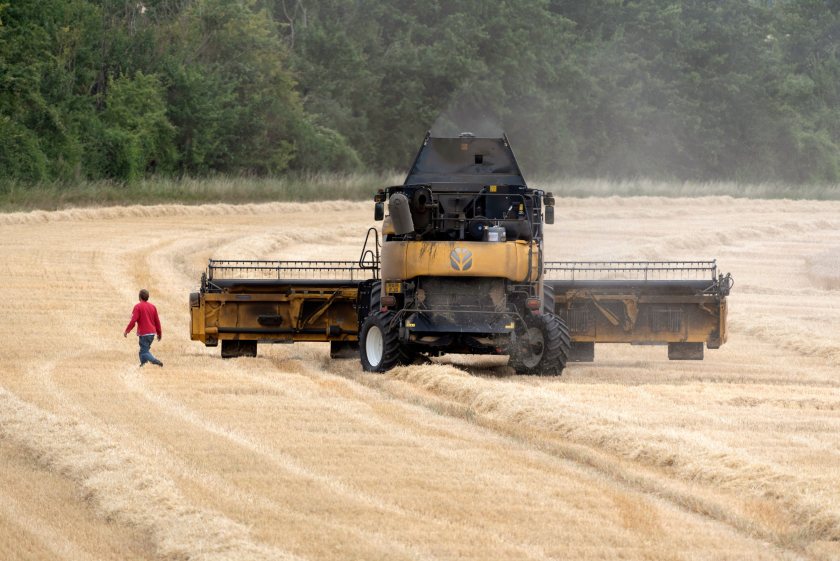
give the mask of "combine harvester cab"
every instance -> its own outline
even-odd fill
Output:
[[[364,370],[379,372],[429,356],[454,353],[510,355],[510,365],[521,374],[559,375],[569,361],[594,360],[594,343],[667,344],[670,359],[703,359],[703,347],[718,348],[726,339],[726,301],[732,278],[718,274],[715,262],[545,262],[543,225],[554,223],[554,196],[526,185],[507,138],[477,138],[467,132],[455,138],[426,137],[403,184],[380,190],[375,196],[374,218],[383,221],[381,244],[377,230],[370,230],[358,262],[210,261],[199,292],[191,295],[192,338],[211,346],[222,343],[222,357],[255,356],[258,343],[329,341],[332,357],[359,356]]]

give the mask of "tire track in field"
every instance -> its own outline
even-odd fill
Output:
[[[724,524],[746,537],[756,538],[769,542],[790,553],[802,553],[803,541],[792,535],[778,535],[773,530],[757,525],[755,520],[741,512],[735,512],[724,503],[731,498],[701,496],[686,482],[663,479],[661,473],[646,471],[633,457],[629,460],[613,454],[607,449],[559,437],[551,431],[525,425],[518,426],[496,420],[471,403],[461,401],[468,392],[456,391],[459,397],[442,396],[437,382],[421,387],[410,382],[401,381],[402,375],[394,379],[395,374],[416,371],[418,367],[403,367],[384,376],[337,371],[333,372],[409,404],[424,407],[443,415],[462,419],[513,438],[534,448],[563,459],[588,467],[633,490],[663,499],[682,509]],[[494,412],[499,409],[496,405],[486,404],[488,410]],[[461,372],[459,378],[472,379],[470,375]],[[528,413],[522,411],[520,421],[527,418]],[[424,394],[417,393],[417,389],[424,389]]]
[[[31,512],[27,507],[8,495],[4,495],[0,501],[0,516],[19,528],[34,538],[54,555],[56,559],[72,559],[76,561],[101,561],[101,558],[92,555],[80,547],[70,539],[60,533],[50,524],[41,517]]]
[[[398,367],[383,377],[367,375],[355,378],[395,397],[420,403],[442,413],[470,420],[480,425],[518,438],[595,469],[639,490],[665,498],[684,508],[727,524],[746,535],[772,542],[784,549],[800,550],[804,543],[820,540],[840,541],[840,513],[817,500],[820,493],[807,482],[789,473],[781,473],[775,468],[723,453],[705,452],[700,448],[685,450],[633,435],[631,431],[614,426],[596,428],[584,412],[579,422],[563,413],[573,404],[559,396],[551,397],[534,395],[534,390],[515,384],[500,385],[467,375],[451,366]],[[653,475],[644,475],[632,470],[644,466],[659,470],[686,483],[697,482],[707,485],[720,486],[727,492],[745,493],[778,505],[789,513],[789,531],[783,534],[763,527],[754,520],[696,495],[682,486]],[[405,383],[410,387],[408,394],[397,391],[390,385],[393,381]],[[415,389],[431,393],[436,399],[424,399]],[[709,462],[697,461],[697,454]]]
[[[180,253],[170,248],[182,245],[189,242],[183,239],[165,241],[151,246],[151,252],[146,249],[129,252],[134,258],[129,257],[136,263],[141,263],[141,267],[135,267],[134,272],[139,273],[146,278],[152,278],[153,267],[148,264],[155,252],[165,248],[173,253]],[[395,553],[401,551],[405,553],[407,558],[427,558],[414,551],[409,551],[405,545],[389,541],[381,535],[372,539],[368,535],[366,541],[371,542],[388,543],[389,549]],[[116,290],[121,291],[127,295],[131,293],[131,288],[125,283],[117,283],[112,278],[110,283]],[[114,272],[114,262],[110,262],[105,267],[105,262],[100,260],[100,271],[105,275],[106,271]],[[348,531],[352,534],[360,535],[359,530],[346,525],[341,525],[343,530]],[[319,525],[332,525],[332,523],[320,521]],[[202,246],[205,242],[198,242],[198,247]]]
[[[793,352],[803,357],[817,357],[823,359],[827,364],[835,367],[840,366],[840,344],[834,343],[834,338],[812,330],[808,331],[803,330],[794,331],[789,323],[780,325],[771,318],[757,316],[753,313],[748,320],[737,318],[729,320],[730,329],[747,334],[759,340]]]
[[[493,417],[499,410],[498,406],[491,403],[482,403],[486,410],[478,409],[469,395],[459,395],[456,400],[445,396],[439,388],[423,389],[413,380],[409,381],[390,376],[376,378],[375,382],[368,382],[368,377],[354,368],[335,367],[340,373],[343,388],[332,387],[335,393],[354,402],[345,413],[359,426],[372,426],[376,424],[365,416],[363,411],[356,409],[355,403],[363,403],[368,395],[384,395],[387,407],[376,407],[370,414],[381,420],[383,430],[387,430],[388,439],[407,444],[434,458],[459,458],[459,451],[448,451],[442,454],[430,454],[435,442],[441,442],[452,433],[459,434],[464,420],[489,428],[487,433],[494,438],[505,440],[510,438],[522,442],[522,448],[547,451],[545,466],[557,461],[566,454],[580,465],[581,471],[606,474],[609,481],[627,481],[626,487],[633,490],[642,476],[648,477],[641,483],[649,485],[643,492],[652,497],[656,497],[683,494],[677,497],[695,501],[690,508],[683,506],[686,511],[719,510],[709,519],[717,520],[739,516],[739,512],[733,512],[708,497],[691,495],[692,487],[686,484],[682,488],[679,481],[663,481],[660,475],[642,471],[643,466],[634,464],[632,460],[623,460],[607,450],[591,448],[561,439],[550,430],[540,432],[527,425],[529,411],[522,411],[520,417],[524,424],[513,428]],[[195,273],[187,270],[189,259],[181,256],[205,251],[220,239],[225,240],[248,233],[240,226],[229,226],[225,233],[210,240],[198,237],[207,235],[206,231],[200,233],[188,232],[187,236],[177,236],[179,240],[155,244],[155,239],[150,239],[150,247],[141,248],[131,244],[126,250],[109,253],[115,263],[100,262],[101,271],[106,281],[132,301],[136,298],[136,288],[125,286],[132,278],[141,279],[145,282],[157,282],[151,286],[166,306],[179,311],[170,313],[169,324],[175,324],[175,320],[182,317],[186,304],[186,286],[197,280],[190,277]],[[170,478],[188,477],[191,482],[181,486],[183,492],[192,491],[193,482],[215,495],[210,504],[223,504],[223,499],[233,502],[239,499],[253,502],[255,494],[247,491],[247,483],[240,489],[237,485],[212,472],[202,471],[200,477],[196,475],[196,467],[174,456],[171,447],[159,458],[156,454],[163,449],[153,441],[147,447],[141,442],[130,442],[140,436],[130,432],[108,430],[108,417],[118,419],[136,417],[133,411],[110,413],[109,409],[103,407],[100,411],[105,413],[100,417],[97,413],[97,397],[84,396],[94,408],[88,411],[79,405],[84,401],[75,402],[81,409],[73,420],[85,426],[92,426],[120,445],[128,445],[129,453],[148,461],[152,458],[162,464],[154,467]],[[244,360],[241,364],[227,365],[221,375],[231,375],[231,385],[258,385],[263,369],[262,364],[255,373],[252,367],[260,363]],[[436,431],[428,443],[422,443],[423,437],[414,434],[415,423],[422,423],[422,418],[400,413],[404,406],[406,410],[421,409],[442,412],[440,423],[435,424]],[[177,334],[168,336],[166,350],[172,356],[183,354],[188,348],[186,355],[193,357],[206,357],[206,353],[192,352],[191,347],[199,344],[186,342],[182,331],[174,331],[184,327],[173,325],[169,332]],[[611,551],[616,555],[628,555],[632,557],[657,556],[670,551],[653,548],[625,549],[628,542],[621,542],[616,534],[607,534],[607,541],[613,542]],[[110,387],[101,388],[111,396],[125,395],[121,389],[127,387],[121,377],[126,375],[122,368],[112,366],[97,371],[103,374]],[[134,369],[127,372],[129,376],[137,376],[146,389],[177,404],[184,403],[177,394],[154,390],[151,384],[163,379],[157,371],[147,377],[144,371]],[[310,368],[309,360],[303,360],[301,376],[315,382],[322,382],[328,389],[331,385],[331,372],[322,373],[317,366]],[[432,537],[429,541],[412,542],[409,547],[418,547],[407,553],[417,556],[430,551],[441,552],[442,556],[447,556],[447,550],[435,545]],[[267,444],[271,449],[273,441],[269,440],[256,429],[252,434],[250,423],[247,430],[237,431],[257,444]],[[270,498],[257,496],[257,503],[266,513],[282,510],[282,506]],[[206,416],[204,409],[190,409],[223,428],[229,426],[227,417]],[[471,533],[459,529],[458,533],[468,540],[480,539],[487,542],[487,528]],[[498,482],[503,488],[520,494],[521,489],[506,471],[505,478]],[[591,470],[589,464],[575,460],[574,454],[587,455],[594,465],[602,461],[602,469]],[[238,447],[234,445],[228,449],[219,447],[223,454],[222,460],[235,460]],[[260,246],[260,251],[274,251],[280,248],[274,242],[284,243],[281,237]],[[295,387],[299,398],[305,401],[317,399],[317,395],[311,396],[305,393],[308,388]],[[635,513],[616,498],[614,507],[622,512],[630,512],[625,517],[633,518]],[[186,360],[176,356],[174,360],[176,375],[187,364]],[[148,402],[141,393],[133,392],[129,394],[132,403]],[[266,387],[279,389],[283,381],[271,373],[273,377]],[[52,376],[56,373],[52,370],[44,374],[60,392],[64,391]],[[96,353],[82,355],[81,360],[96,363]],[[98,333],[105,333],[102,321],[98,324],[88,322]],[[511,520],[511,529],[520,528],[527,521],[521,520]],[[72,330],[87,328],[85,323],[68,324]],[[197,435],[199,440],[204,433],[187,428],[187,434]],[[317,362],[331,371],[332,367],[324,360],[316,358]],[[375,536],[356,534],[359,539],[371,539],[377,541]],[[754,521],[742,516],[744,526],[748,528]],[[64,392],[65,403],[74,403],[68,392]],[[177,431],[182,431],[187,423],[175,423]],[[457,418],[458,422],[447,425],[445,418]],[[323,422],[328,422],[333,413],[328,406],[325,410],[329,415]],[[316,516],[310,523],[313,528],[320,525]],[[110,344],[103,352],[122,348]],[[479,479],[483,484],[492,483],[490,478]],[[729,534],[717,530],[722,540]],[[277,367],[284,367],[289,362],[281,360]],[[492,386],[501,386],[503,381],[495,380]],[[315,472],[327,478],[326,472],[317,470],[317,466]],[[384,549],[394,542],[381,542]],[[300,246],[305,240],[291,242]],[[646,539],[641,533],[633,538]],[[198,380],[199,387],[204,387],[203,380]],[[206,504],[198,498],[193,503]],[[245,454],[243,460],[247,463],[249,454]],[[222,484],[220,488],[214,492],[213,487]],[[275,520],[270,520],[275,527],[279,527]],[[301,510],[297,515],[308,515]],[[260,241],[255,235],[251,241]],[[679,501],[670,501],[679,507]],[[539,553],[545,553],[547,549],[540,549]],[[298,246],[293,251],[302,252]],[[660,492],[657,486],[666,488]],[[496,549],[504,549],[503,543]],[[273,237],[269,230],[267,238]],[[386,399],[394,395],[397,399]],[[235,239],[233,248],[238,247]],[[60,369],[64,363],[58,363]],[[191,403],[187,394],[187,403]],[[694,550],[703,552],[707,549]],[[274,448],[282,452],[282,448]],[[160,435],[167,435],[162,431]]]
[[[207,433],[220,437],[239,447],[266,459],[292,476],[315,483],[337,495],[362,506],[414,521],[421,520],[427,525],[435,527],[461,527],[464,533],[495,542],[502,546],[515,550],[531,559],[550,559],[540,549],[530,544],[512,542],[499,535],[488,536],[480,533],[476,528],[463,525],[454,520],[431,517],[420,511],[404,507],[363,491],[353,486],[308,468],[289,455],[281,452],[265,443],[251,438],[235,430],[224,427],[205,418],[183,404],[168,397],[154,392],[145,385],[140,377],[131,372],[126,372],[123,379],[127,388],[140,395],[163,411],[188,423]]]
[[[744,524],[741,524],[742,527]]]
[[[468,461],[467,454],[460,450],[453,450],[449,442],[455,439],[474,438],[474,434],[469,436],[456,425],[438,429],[444,434],[433,434],[429,427],[414,419],[415,413],[402,402],[398,402],[400,413],[385,414],[386,403],[376,403],[383,394],[324,370],[309,365],[313,362],[320,363],[317,359],[307,361],[295,359],[280,360],[271,358],[273,365],[284,373],[293,372],[311,380],[321,392],[326,392],[359,406],[365,406],[365,411],[332,408],[324,404],[324,410],[340,414],[358,425],[386,431],[390,439],[400,444],[421,450],[428,456],[464,463]],[[545,497],[539,491],[524,485],[522,481],[510,475],[497,473],[479,473],[474,477],[488,486],[500,487],[517,493],[533,505],[544,504]],[[287,390],[288,386],[278,381],[253,374],[243,369],[238,369],[237,378],[280,392]],[[506,447],[514,444],[506,437],[489,432],[487,436],[492,442],[494,435],[503,447],[488,451],[487,455],[511,461],[513,455]],[[299,391],[294,394],[295,398],[305,401],[314,400],[323,401],[324,394],[311,390],[307,392]],[[329,365],[325,359],[320,366]]]
[[[528,463],[532,465],[539,464],[539,469],[541,472],[548,468],[551,463],[557,461],[556,458],[553,458],[549,455],[544,458],[544,460],[536,460],[531,459]],[[656,492],[656,483],[652,484],[650,489],[645,490],[643,493],[651,497],[660,498],[660,494]],[[497,432],[492,431],[489,433],[491,438],[502,438],[504,441],[508,437],[499,437]],[[635,495],[639,492],[639,488],[634,488],[627,486],[630,489],[632,489],[631,493]],[[406,404],[401,402],[397,402],[397,404],[400,408],[405,407]],[[624,487],[627,481],[618,481],[620,486]],[[591,475],[585,475],[584,478],[588,480],[591,480]],[[236,379],[240,379],[241,373],[237,372]],[[640,527],[637,531],[644,532],[646,529]],[[587,485],[592,485],[592,481],[588,481]],[[645,538],[642,536],[637,536],[642,540]],[[252,359],[245,362],[253,363]],[[599,485],[595,484],[596,489],[599,488]],[[448,427],[446,428],[453,429],[457,427]],[[513,443],[508,442],[507,446],[509,446]],[[450,523],[444,523],[447,526],[452,524]],[[513,461],[515,462],[519,461],[521,463],[521,459]],[[611,480],[618,480],[615,478],[611,478]],[[301,398],[305,399],[305,396],[301,396]],[[494,482],[490,480],[490,485]],[[558,467],[555,463],[554,468]],[[625,501],[628,499],[620,499]],[[380,393],[379,391],[374,393]],[[635,528],[633,531],[636,532]],[[370,422],[368,419],[368,423]]]
[[[232,442],[239,446],[268,459],[291,475],[315,482],[339,495],[374,508],[397,515],[423,520],[437,526],[458,524],[454,521],[442,521],[431,518],[418,511],[408,510],[340,482],[332,478],[307,469],[292,458],[238,433],[215,424],[201,417],[181,403],[155,393],[144,386],[141,379],[130,371],[123,378],[128,388],[138,393],[161,408],[203,430]],[[133,261],[143,264],[133,269],[134,280],[154,279],[152,263],[159,254],[177,254],[172,248],[190,243],[183,237],[182,239],[159,242],[124,255],[123,259],[133,255]],[[517,550],[533,559],[547,559],[545,553],[532,545],[513,542],[494,535],[493,540],[500,544]],[[159,266],[166,265],[169,270],[177,270],[170,260],[165,259]],[[103,271],[103,276],[112,277],[107,280],[113,286],[119,286],[113,276]],[[161,281],[150,281],[144,284],[158,288]],[[476,532],[472,528],[464,526],[465,531]],[[114,271],[113,263],[107,271]],[[167,281],[171,281],[171,277],[164,277]]]
[[[0,215],[0,225],[20,225],[43,224],[57,222],[83,222],[109,220],[122,220],[135,218],[198,217],[214,217],[276,214],[280,216],[287,214],[317,213],[329,211],[351,211],[371,208],[368,203],[355,201],[342,201],[338,200],[302,203],[287,202],[277,203],[259,203],[238,205],[221,203],[217,204],[185,205],[181,204],[139,205],[92,208],[81,208],[53,211],[35,211],[4,213]]]
[[[173,291],[160,290],[160,283],[173,284],[171,275],[159,276],[155,274],[161,271],[161,265],[167,265],[167,269],[179,273],[183,278],[187,278],[187,274],[174,264],[173,258],[184,254],[183,250],[196,251],[214,245],[214,240],[203,240],[196,241],[187,238],[163,241],[121,254],[118,262],[101,263],[99,268],[102,278],[118,291],[122,292],[128,297],[132,292],[127,283],[117,281],[119,276],[132,277],[140,284],[148,286],[161,295],[160,300],[171,303]],[[357,529],[346,524],[318,521],[319,525],[332,526],[361,536],[375,547],[376,542],[385,542],[396,552],[402,552],[409,558],[430,558],[431,553],[413,550],[409,546],[392,540],[380,533],[376,534]],[[121,375],[121,379],[124,384],[129,381],[140,382],[138,371],[129,370]],[[133,267],[126,266],[123,270],[132,269],[130,274],[120,275],[118,264],[130,261],[140,265]],[[243,439],[239,443],[258,451],[260,444]],[[229,440],[229,435],[219,427],[214,427],[218,432],[208,431]],[[290,473],[298,475],[301,467],[290,463]],[[214,235],[217,240],[230,240],[230,236],[226,234]],[[167,398],[159,397],[163,400],[157,404],[166,409]],[[139,392],[148,402],[150,393]],[[205,430],[200,420],[194,425]],[[127,385],[134,390],[138,389],[130,382]],[[179,402],[167,402],[177,408]],[[197,420],[190,414],[186,415],[191,420]],[[327,478],[323,478],[329,483],[335,483]],[[234,440],[238,439],[239,435],[234,435]],[[161,261],[161,254],[165,255]]]
[[[534,434],[533,430],[513,431],[498,424],[479,417],[471,407],[460,407],[454,403],[433,400],[416,393],[417,386],[412,386],[406,392],[396,388],[390,376],[360,374],[356,368],[337,368],[325,359],[323,363],[330,367],[329,372],[342,378],[352,385],[347,387],[347,391],[357,395],[362,387],[397,400],[397,406],[404,409],[416,407],[432,410],[444,416],[461,419],[490,430],[504,438],[512,437],[517,444],[545,453],[559,460],[570,461],[582,467],[591,468],[632,492],[662,499],[680,509],[724,524],[745,537],[775,542],[773,534],[757,527],[751,519],[727,509],[720,501],[699,496],[678,482],[665,483],[660,475],[641,471],[637,465],[628,465],[619,459],[571,442],[558,442],[542,440],[546,434]],[[793,553],[798,548],[784,539],[775,544],[783,550]],[[411,425],[404,417],[395,414],[389,417],[395,422]],[[324,373],[312,368],[306,368],[313,377],[325,378]],[[412,370],[412,367],[405,367],[398,370]],[[456,427],[446,427],[452,431]]]
[[[62,363],[40,365],[33,374],[33,378],[38,380],[63,413],[75,420],[95,427],[120,445],[145,458],[154,458],[155,465],[164,464],[165,468],[183,478],[191,481],[204,489],[209,496],[223,498],[230,504],[246,504],[256,506],[275,515],[307,523],[314,527],[329,528],[358,540],[362,540],[384,557],[423,560],[436,558],[430,551],[405,544],[394,540],[382,532],[374,532],[294,510],[262,495],[255,494],[241,488],[221,476],[194,465],[189,465],[161,445],[151,441],[148,431],[141,434],[110,426],[107,419],[102,418],[73,399],[53,380],[53,374]],[[80,353],[63,359],[74,362],[83,361],[88,353]]]
[[[392,412],[386,416],[392,422],[408,427],[418,426],[414,421],[407,419],[413,409],[430,409],[446,417],[453,418],[484,428],[503,440],[511,440],[504,444],[504,453],[512,456],[508,461],[521,461],[521,452],[525,449],[545,455],[544,459],[530,459],[531,468],[541,472],[562,467],[555,462],[569,462],[582,470],[594,468],[597,473],[605,476],[629,493],[664,500],[669,504],[681,510],[722,523],[747,538],[759,538],[766,541],[765,536],[755,532],[747,519],[723,513],[723,507],[718,503],[692,495],[674,485],[663,485],[661,479],[649,474],[644,474],[603,455],[596,458],[596,454],[584,452],[572,445],[565,444],[560,447],[548,445],[531,434],[527,436],[507,430],[501,430],[496,424],[484,422],[474,417],[469,410],[448,403],[434,402],[415,393],[416,387],[401,392],[386,378],[378,380],[379,376],[360,374],[357,368],[337,368],[324,359],[325,366],[333,366],[327,371],[347,382],[345,393],[360,396],[363,391],[397,399],[392,409],[400,408],[402,413]],[[454,457],[458,454],[441,454],[441,447],[433,445],[440,437],[434,436],[416,444],[440,457]],[[315,369],[307,368],[308,374],[315,378],[327,379],[328,375]],[[493,478],[485,478],[489,485],[498,484],[499,474],[495,473]],[[387,418],[380,406],[373,413],[380,418]],[[515,482],[506,477],[502,482],[516,489]],[[456,430],[457,426],[450,425],[442,429],[451,434]],[[360,417],[360,422],[370,423],[370,419]],[[696,508],[686,508],[686,504],[691,504]],[[493,450],[500,455],[502,450]]]
[[[532,545],[519,543],[517,545],[525,548],[533,554],[534,549]],[[538,558],[545,558],[544,552],[541,551],[537,552]],[[487,483],[493,485],[493,484],[498,485],[498,481],[494,481],[487,479]],[[389,431],[393,433],[393,429],[389,427]],[[148,258],[146,260],[150,262],[151,258]],[[369,420],[367,420],[367,421],[369,425]],[[427,448],[427,445],[423,447]]]
[[[747,242],[758,240],[764,242],[794,235],[811,234],[822,231],[835,231],[840,229],[840,221],[821,218],[808,222],[796,221],[768,224],[756,224],[730,229],[717,229],[699,234],[695,232],[684,234],[660,237],[654,242],[641,245],[634,248],[635,259],[643,258],[656,259],[666,255],[670,256],[682,254],[686,251],[708,251],[712,247],[718,252],[723,248],[735,246]]]
[[[59,416],[25,402],[4,388],[0,386],[0,435],[31,451],[43,467],[58,471],[78,484],[106,515],[124,523],[146,529],[153,535],[160,555],[210,561],[225,560],[234,557],[257,560],[294,560],[301,559],[282,550],[252,541],[248,528],[216,512],[198,508],[186,501],[172,481],[148,469],[145,459],[128,451],[100,431],[80,421]]]

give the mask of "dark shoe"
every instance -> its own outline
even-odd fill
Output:
[[[153,364],[155,364],[160,367],[163,367],[163,362],[159,360],[158,360]]]

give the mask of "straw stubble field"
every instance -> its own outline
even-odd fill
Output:
[[[208,258],[355,258],[372,211],[370,203],[340,203],[138,207],[0,215],[3,265],[0,269],[0,559],[168,559],[838,559],[840,545],[840,203],[745,200],[717,197],[692,199],[638,198],[558,199],[558,223],[547,232],[550,259],[668,259],[716,257],[737,282],[730,300],[730,342],[701,363],[668,362],[662,347],[599,347],[595,364],[570,366],[561,378],[518,377],[497,358],[444,357],[431,365],[403,367],[384,375],[362,374],[357,361],[329,361],[325,345],[265,346],[257,359],[220,360],[218,352],[188,341],[186,300]],[[164,321],[164,339],[152,348],[167,366],[137,368],[135,339],[120,336],[139,287],[148,287]]]

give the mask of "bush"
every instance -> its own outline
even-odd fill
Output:
[[[6,116],[0,115],[0,178],[33,180],[38,181],[48,177],[48,164],[47,157],[40,148],[38,138],[33,132]]]
[[[355,150],[349,146],[347,140],[336,131],[320,126],[308,123],[304,124],[302,133],[296,147],[293,166],[298,169],[312,171],[358,171],[361,167],[361,161]]]
[[[166,106],[163,89],[157,76],[138,73],[132,78],[122,77],[111,80],[102,119],[106,127],[103,145],[105,152],[105,176],[128,180],[132,180],[152,171],[171,171],[174,167],[176,152],[174,142],[175,130],[166,115]]]

